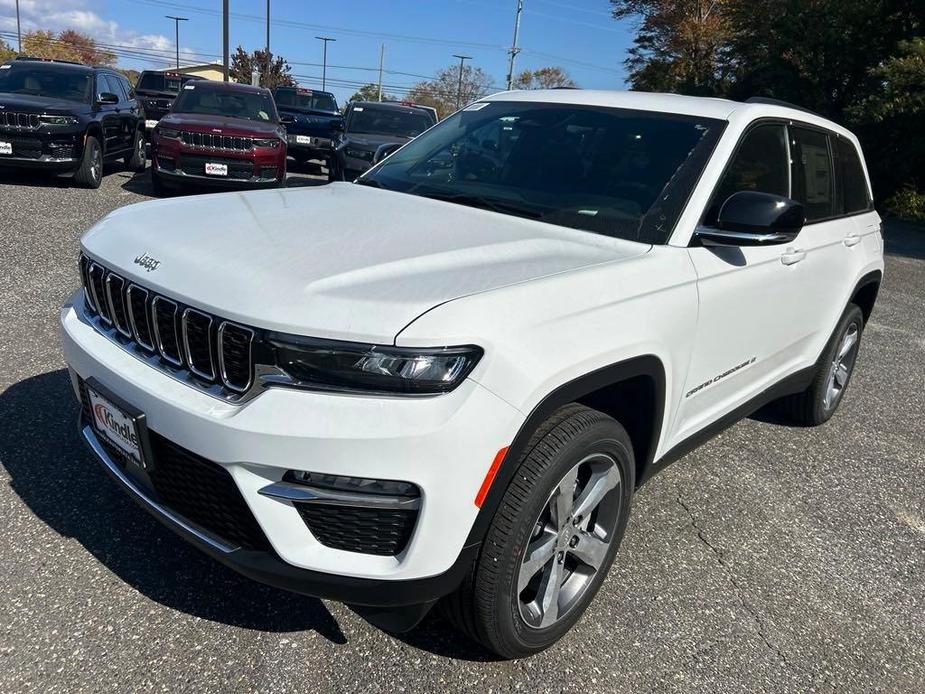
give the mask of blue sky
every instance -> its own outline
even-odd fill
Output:
[[[338,40],[328,46],[329,86],[342,101],[356,90],[355,83],[376,81],[380,42],[385,42],[385,83],[398,95],[419,79],[454,61],[454,52],[473,56],[472,63],[489,71],[499,88],[504,85],[516,0],[271,0],[271,49],[289,60],[300,83],[320,88],[322,46],[314,37],[323,34]],[[142,51],[152,55],[168,55],[174,50],[173,23],[163,15],[182,15],[190,19],[181,25],[181,60],[193,62],[221,61],[221,0],[20,0],[25,28],[74,28],[88,32],[103,42],[124,46],[121,64],[143,68]],[[632,37],[631,26],[610,19],[608,0],[526,0],[517,69],[561,64],[583,88],[625,88],[623,62]],[[231,0],[231,46],[243,45],[248,50],[264,46],[266,0]],[[0,32],[15,30],[13,0],[0,0]]]

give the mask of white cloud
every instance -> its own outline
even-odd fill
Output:
[[[104,19],[94,9],[95,0],[20,0],[20,12],[23,32],[37,30],[55,30],[73,29],[91,36],[101,43],[119,47],[119,65],[134,66],[147,63],[155,65],[171,62],[170,55],[175,49],[175,42],[164,34],[145,34],[120,26],[117,22]],[[16,32],[15,0],[0,0],[0,32]],[[181,48],[181,59],[185,62],[199,62],[191,50]],[[164,51],[153,55],[164,56],[163,60],[147,61],[142,57],[146,51]],[[131,54],[131,49],[141,49]]]

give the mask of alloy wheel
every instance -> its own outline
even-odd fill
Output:
[[[538,518],[522,559],[517,578],[517,594],[521,617],[529,627],[537,629],[549,627],[564,617],[581,599],[606,561],[622,505],[620,487],[623,482],[619,466],[611,456],[596,452],[584,458],[567,472],[555,487]]]
[[[841,398],[849,380],[857,355],[860,333],[860,329],[858,323],[852,322],[847,328],[841,340],[829,369],[823,402],[824,407],[828,410],[833,409]]]
[[[93,155],[90,167],[90,171],[93,181],[100,181],[102,176],[102,156],[100,151],[96,150]]]

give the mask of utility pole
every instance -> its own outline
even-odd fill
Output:
[[[383,91],[383,79],[384,57],[384,42],[380,44],[379,80],[378,83],[378,101],[382,103]]]
[[[223,0],[223,80],[228,83],[229,80],[229,0]]]
[[[460,59],[459,75],[458,82],[458,87],[456,101],[456,107],[457,111],[461,107],[464,65],[465,60],[471,60],[471,56],[460,55],[454,54],[454,57]]]
[[[265,48],[266,54],[265,87],[269,85],[270,67],[270,0],[267,0],[266,5],[267,6],[266,13],[266,44]]]
[[[188,21],[188,18],[173,16],[166,16],[166,18],[173,20],[175,23],[175,30],[176,52],[176,66],[178,70],[180,68],[179,55],[179,23],[182,21]]]
[[[17,33],[18,43],[18,51],[21,55],[23,49],[22,48],[22,39],[21,30],[20,15],[19,0],[16,0],[15,6],[16,12]]]
[[[509,66],[509,70],[507,80],[507,90],[513,90],[515,63],[516,57],[521,50],[518,45],[521,20],[524,4],[524,0],[517,0],[517,6],[515,22],[513,42],[509,53],[510,57]]]
[[[322,41],[324,46],[323,51],[323,64],[322,87],[322,91],[326,91],[326,70],[327,50],[327,46],[328,42],[336,41],[336,39],[320,36],[316,36],[315,38]]]

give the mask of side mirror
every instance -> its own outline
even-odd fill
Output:
[[[280,118],[281,123],[286,124],[290,124],[294,122],[295,122],[295,118],[293,116],[289,115],[281,115]]]
[[[103,92],[99,94],[97,101],[99,104],[106,105],[114,105],[119,103],[119,97],[115,94],[108,92]]]
[[[805,224],[805,211],[802,204],[786,197],[754,191],[741,191],[729,196],[720,209],[715,228],[700,227],[695,234],[704,246],[767,246],[789,243],[795,239]]]
[[[343,119],[337,118],[330,121],[330,126],[333,131],[342,132],[344,131],[344,124]]]
[[[390,143],[388,144],[380,145],[375,152],[372,162],[373,165],[377,164],[395,152],[402,147],[404,143]]]

